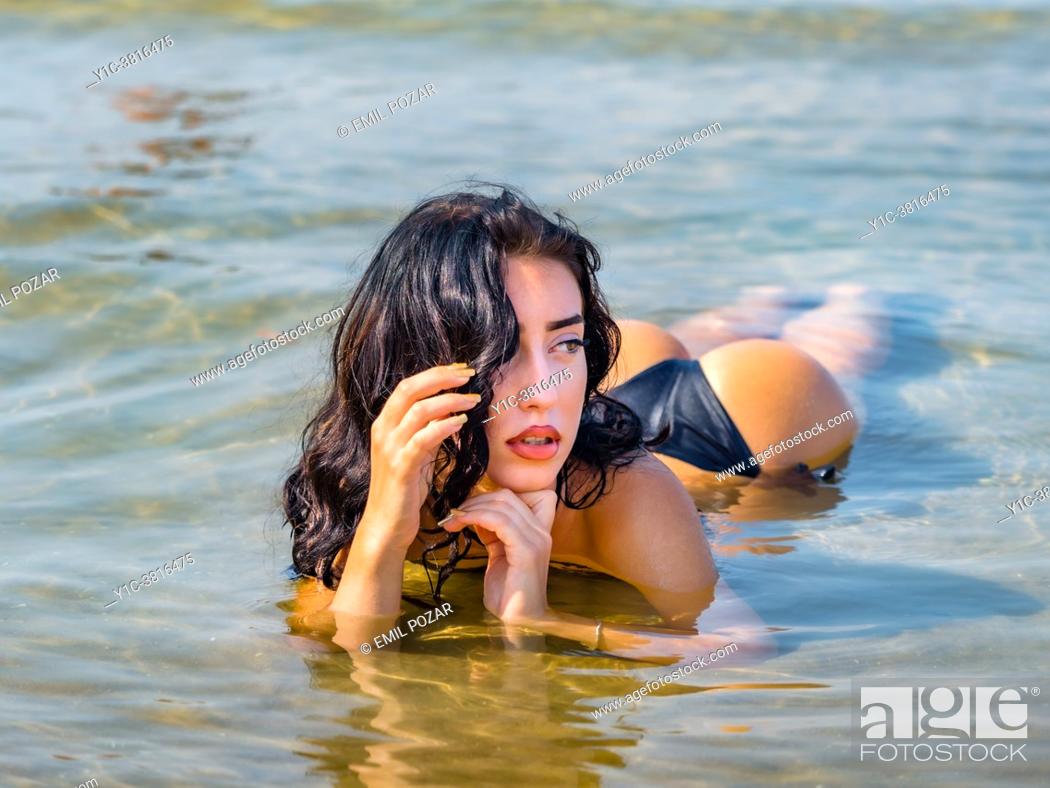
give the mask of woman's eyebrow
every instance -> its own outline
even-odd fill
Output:
[[[569,317],[547,323],[546,328],[547,331],[553,331],[568,326],[583,322],[583,316],[578,313]]]

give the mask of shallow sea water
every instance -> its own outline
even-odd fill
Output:
[[[0,291],[54,266],[62,278],[0,309],[0,739],[2,785],[286,785],[421,784],[674,785],[1048,782],[1047,711],[1033,703],[1026,764],[861,764],[851,744],[851,679],[1045,681],[1048,671],[1047,501],[1003,521],[1007,503],[1050,483],[1046,262],[1050,236],[1050,11],[1046,3],[743,5],[673,2],[367,4],[294,2],[0,3],[0,51],[8,70],[0,96]],[[511,182],[577,220],[605,254],[604,287],[618,314],[664,324],[733,301],[745,285],[777,284],[809,296],[836,282],[860,282],[886,294],[893,322],[889,360],[861,388],[868,420],[839,482],[778,491],[764,519],[734,519],[731,496],[698,499],[722,576],[777,634],[780,656],[751,668],[710,668],[596,722],[590,711],[666,672],[550,638],[510,651],[481,605],[480,575],[458,575],[447,587],[456,615],[365,665],[326,647],[326,628],[296,624],[287,532],[280,528],[276,493],[323,380],[329,333],[316,333],[196,388],[188,379],[281,330],[340,305],[381,235],[416,200],[472,175]],[[652,620],[639,594],[613,580],[552,572],[551,606],[622,622]],[[658,147],[717,121],[723,132],[575,203],[567,194]],[[434,96],[344,139],[336,127],[429,81]],[[89,89],[93,69],[169,33],[175,45]],[[952,194],[865,238],[868,220],[943,183]],[[112,606],[113,588],[189,551],[196,562]]]

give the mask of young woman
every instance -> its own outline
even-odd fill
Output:
[[[524,197],[504,186],[495,197],[475,190],[422,201],[386,236],[351,297],[334,339],[332,389],[304,433],[302,458],[285,483],[284,510],[292,529],[294,566],[301,573],[322,580],[340,631],[337,641],[353,652],[375,632],[386,631],[400,612],[404,562],[443,560],[436,593],[455,567],[485,566],[484,606],[510,627],[553,634],[626,657],[663,660],[708,653],[733,641],[739,654],[769,651],[760,621],[719,580],[694,503],[682,482],[733,485],[754,476],[796,473],[832,462],[848,448],[858,428],[854,419],[812,435],[807,430],[851,410],[845,395],[828,369],[799,346],[806,343],[804,321],[795,326],[800,342],[754,339],[724,343],[695,360],[680,340],[651,324],[613,321],[594,277],[601,264],[597,249],[562,215],[548,219]],[[667,628],[615,626],[548,608],[546,593],[550,565],[580,565],[635,585],[665,621]],[[738,329],[729,313],[683,324],[682,337],[697,344]],[[709,607],[703,634],[696,632],[697,617]],[[740,476],[718,474],[742,462]]]

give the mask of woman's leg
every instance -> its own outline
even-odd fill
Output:
[[[674,323],[667,330],[681,341],[693,358],[698,358],[710,350],[727,343],[750,338],[778,338],[785,323],[801,310],[797,301],[790,296],[785,288],[777,286],[744,287],[737,301],[727,306],[702,312]]]
[[[723,344],[748,338],[777,336],[792,314],[784,288],[772,286],[742,288],[740,298],[734,304],[703,312],[676,322],[666,329],[645,321],[630,319],[616,320],[622,334],[622,343],[616,366],[608,378],[606,388],[611,388],[649,367],[669,358],[691,359],[698,358],[708,351]]]
[[[784,325],[781,338],[805,351],[840,379],[859,377],[881,365],[888,354],[887,332],[889,322],[880,296],[861,286],[844,284],[830,287],[824,305],[804,313]]]
[[[617,320],[622,336],[621,352],[605,388],[611,388],[647,368],[668,358],[700,358],[715,348],[744,339],[781,339],[805,351],[840,379],[855,377],[878,366],[884,359],[888,349],[885,339],[888,324],[880,297],[861,286],[844,284],[830,287],[821,307],[804,310],[780,287],[746,287],[739,301],[727,307],[701,313],[673,324],[666,330],[648,322],[630,319]]]

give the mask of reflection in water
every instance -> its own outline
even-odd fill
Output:
[[[585,718],[571,707],[580,676],[561,684],[563,699],[555,690],[557,664],[568,660],[545,649],[543,636],[506,638],[501,624],[483,621],[485,613],[477,604],[457,603],[454,616],[445,626],[433,626],[365,656],[355,652],[349,643],[346,651],[310,654],[306,659],[315,687],[346,695],[356,706],[340,722],[351,731],[350,735],[310,740],[320,750],[304,754],[316,763],[314,771],[343,776],[349,769],[368,785],[424,780],[431,784],[459,784],[464,758],[493,782],[529,778],[529,782],[550,779],[562,784],[575,784],[577,772],[584,772],[592,750],[574,743],[579,734],[570,727]],[[310,609],[322,603],[308,593],[299,595],[296,612],[286,619],[295,636],[322,647],[334,634],[332,615]],[[523,731],[529,731],[529,753],[516,749],[513,758],[508,758],[507,742],[521,742]]]
[[[637,746],[645,730],[624,726],[635,710],[627,707],[599,721],[590,713],[612,699],[625,697],[668,670],[591,652],[578,643],[507,630],[481,607],[481,573],[455,574],[447,592],[457,611],[450,623],[413,634],[366,655],[358,651],[364,634],[341,640],[335,617],[325,609],[333,594],[312,580],[300,580],[287,624],[310,669],[315,685],[360,702],[362,692],[377,704],[356,707],[339,721],[354,733],[310,741],[321,750],[304,754],[316,763],[315,771],[336,775],[350,770],[367,785],[395,782],[455,783],[464,758],[496,783],[555,781],[559,784],[600,784],[602,766],[622,767],[630,760],[624,749]],[[795,534],[740,537],[763,513],[775,511],[790,521],[836,505],[841,493],[808,477],[787,483],[770,481],[715,491],[730,514],[704,516],[716,554],[744,553],[769,557],[794,551]],[[549,597],[551,608],[572,610],[628,625],[663,623],[637,588],[587,569],[551,571]],[[731,692],[805,691],[829,687],[821,682],[769,681],[770,663],[707,667],[698,673],[660,687],[635,706],[658,710],[668,697]],[[741,625],[743,614],[726,600],[709,607],[696,623],[706,632]],[[405,596],[427,596],[424,569],[409,565]],[[730,717],[719,725],[724,733],[748,734],[752,727]],[[707,704],[700,700],[689,705],[693,715],[708,716]],[[389,620],[375,624],[379,632],[396,624]],[[508,742],[514,742],[514,759],[507,758]],[[615,738],[603,734],[609,725],[616,730]],[[581,737],[581,726],[597,734]]]
[[[812,472],[804,473],[789,472],[778,476],[763,474],[752,480],[732,479],[713,484],[707,479],[702,483],[686,483],[700,514],[723,513],[735,521],[808,520],[822,513],[830,512],[847,500],[841,489],[847,477],[851,450],[847,451],[835,461],[836,477],[833,484],[816,479]]]
[[[111,105],[132,123],[156,123],[178,120],[180,129],[191,130],[210,124],[223,124],[242,112],[240,105],[249,95],[244,91],[196,92],[181,90],[168,90],[147,85],[127,88],[118,93]],[[250,136],[240,137],[225,137],[198,134],[194,136],[178,135],[161,137],[140,143],[138,147],[154,160],[153,164],[123,163],[119,167],[127,174],[147,174],[157,167],[164,167],[175,161],[195,161],[216,158],[236,158],[249,149],[252,141]],[[109,165],[99,165],[99,169],[111,169]],[[224,106],[221,112],[214,105]]]
[[[166,191],[157,189],[141,189],[130,187],[113,187],[103,190],[96,187],[84,189],[53,187],[49,190],[54,196],[109,198],[143,198],[163,195]]]
[[[784,543],[800,541],[803,537],[793,532],[783,532],[794,522],[806,523],[821,513],[832,512],[846,500],[841,485],[848,463],[848,453],[836,461],[837,477],[836,483],[824,483],[810,474],[790,474],[778,477],[764,476],[745,482],[732,481],[716,485],[691,484],[687,486],[700,514],[714,555],[726,558],[742,553],[768,556],[789,554],[796,549],[795,545]],[[770,529],[778,532],[769,535]]]
[[[158,166],[164,166],[175,160],[194,161],[215,158],[235,158],[250,147],[251,137],[221,139],[216,137],[198,136],[190,138],[159,138],[142,143],[139,148],[156,160]]]
[[[764,537],[754,537],[742,538],[734,545],[721,545],[715,548],[719,554],[729,556],[744,551],[757,555],[778,555],[792,552],[796,548],[790,545],[778,544],[781,542],[799,540],[799,536]]]
[[[599,727],[591,712],[603,703],[636,690],[663,670],[641,670],[625,661],[592,654],[582,661],[580,648],[559,651],[554,640],[535,635],[507,637],[500,623],[485,624],[480,610],[456,606],[456,619],[445,629],[417,633],[367,656],[348,650],[341,653],[318,651],[305,657],[314,688],[345,695],[354,706],[339,722],[349,733],[307,739],[316,749],[301,753],[315,764],[312,771],[332,776],[345,775],[348,769],[368,785],[424,781],[430,784],[460,784],[467,761],[473,774],[484,774],[490,784],[599,784],[599,766],[623,767],[628,759],[623,749],[636,747],[645,731],[623,726],[621,715],[609,714]],[[747,681],[749,674],[758,677],[763,669],[706,669],[703,675],[665,685],[643,701],[656,710],[667,696],[723,692],[817,689],[827,686],[819,683]],[[332,633],[321,625],[323,617],[297,614],[286,617],[294,636],[320,645]],[[742,733],[748,728],[727,720],[726,724]],[[617,729],[614,737],[601,733],[610,725]],[[591,735],[581,735],[581,727],[594,729]]]
[[[157,122],[171,118],[177,106],[187,98],[188,94],[183,90],[171,91],[161,90],[148,86],[125,88],[114,98],[113,105],[129,120],[135,122]]]

